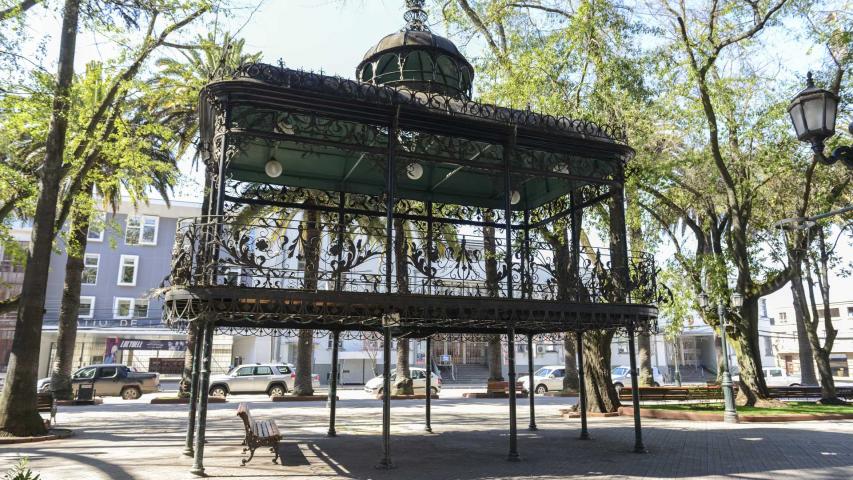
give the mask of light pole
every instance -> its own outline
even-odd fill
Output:
[[[723,358],[723,371],[721,388],[723,392],[725,409],[724,414],[724,421],[728,423],[738,423],[738,418],[733,389],[733,384],[730,372],[729,359],[726,330],[727,330],[727,310],[722,300],[719,300],[717,307],[718,316],[720,320],[721,342],[721,347]],[[734,292],[731,297],[732,306],[737,309],[741,308],[743,301],[743,296],[738,292]],[[704,292],[702,292],[699,299],[701,308],[705,309],[709,307],[708,295]]]

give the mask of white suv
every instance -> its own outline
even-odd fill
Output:
[[[631,384],[630,367],[626,366],[617,366],[612,369],[611,374],[611,378],[614,386],[618,391],[625,386],[630,386]],[[652,367],[653,379],[653,386],[657,387],[664,384],[664,380],[662,375],[659,371],[657,367]]]
[[[292,390],[295,380],[296,374],[293,366],[289,364],[252,364],[248,365],[242,365],[232,368],[226,375],[212,375],[210,381],[209,394],[215,396],[225,396],[232,393],[265,393],[271,396],[281,396]],[[314,388],[319,388],[319,375],[312,373],[312,384]]]
[[[562,390],[565,373],[565,366],[561,365],[551,365],[542,367],[535,372],[533,377],[534,379],[533,384],[534,392],[538,394],[543,394],[550,390]],[[530,377],[526,375],[518,378],[518,382],[522,383],[522,389],[525,393],[529,391],[531,387]]]

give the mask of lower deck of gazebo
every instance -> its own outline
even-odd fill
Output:
[[[522,299],[412,295],[394,295],[352,292],[312,292],[301,290],[267,290],[244,288],[215,287],[211,288],[173,288],[166,292],[164,315],[172,326],[184,327],[192,323],[197,328],[199,341],[195,344],[190,407],[185,454],[194,456],[193,474],[202,475],[208,398],[214,332],[275,335],[282,332],[290,334],[302,329],[326,331],[332,335],[332,363],[328,399],[330,409],[328,434],[335,437],[339,338],[351,331],[383,341],[383,447],[379,465],[389,468],[392,464],[390,443],[391,343],[394,338],[421,338],[427,341],[426,352],[431,351],[431,339],[468,338],[503,335],[507,346],[508,378],[508,461],[519,460],[517,430],[515,348],[519,337],[527,342],[528,376],[533,377],[533,338],[538,335],[572,335],[577,347],[579,380],[579,407],[582,439],[588,438],[584,373],[584,349],[582,333],[589,330],[625,330],[628,340],[632,383],[635,438],[634,451],[643,452],[637,379],[635,331],[648,329],[655,321],[657,310],[654,306],[633,304],[588,304]],[[530,429],[536,429],[534,389],[529,387]],[[426,355],[426,392],[430,392],[432,377],[432,359]],[[430,432],[431,396],[426,395],[425,428]]]

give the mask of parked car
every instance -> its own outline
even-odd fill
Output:
[[[801,376],[796,375],[789,375],[780,367],[765,367],[763,370],[765,381],[768,387],[802,386]],[[733,369],[732,381],[736,384],[739,382],[739,373]]]
[[[425,394],[426,384],[426,369],[418,367],[410,367],[410,372],[413,382],[414,394]],[[380,375],[371,379],[365,384],[364,391],[368,393],[377,395],[383,393],[383,382],[384,376]],[[431,394],[438,394],[442,386],[442,380],[441,375],[437,373],[433,373],[431,380]],[[391,382],[392,386],[396,380],[396,369],[391,371]]]
[[[551,365],[542,367],[535,372],[533,376],[534,380],[533,384],[534,392],[538,394],[542,394],[550,390],[562,390],[565,373],[565,367],[561,365]],[[528,392],[531,387],[530,377],[526,375],[518,378],[518,382],[522,383],[522,389],[524,393]]]
[[[160,391],[160,384],[159,373],[137,372],[124,365],[118,364],[99,364],[82,367],[72,374],[72,387],[84,383],[93,383],[95,396],[120,396],[126,400],[138,399],[142,394]],[[38,380],[37,387],[39,392],[50,392],[50,377]]]
[[[631,386],[630,367],[624,366],[617,366],[612,369],[611,374],[612,381],[617,390],[621,389],[625,386]],[[653,379],[653,386],[660,386],[664,384],[663,376],[660,372],[657,367],[652,367]]]
[[[280,396],[292,391],[296,377],[295,368],[290,364],[267,363],[259,364],[240,365],[231,369],[226,375],[212,375],[210,381],[209,394],[215,396],[224,396],[234,393],[265,393],[270,396]],[[319,374],[312,374],[312,384],[314,388],[319,388]]]

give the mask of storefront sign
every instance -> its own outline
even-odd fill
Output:
[[[139,339],[122,339],[119,344],[119,350],[153,350],[176,351],[185,351],[187,342],[184,340],[161,340]]]

